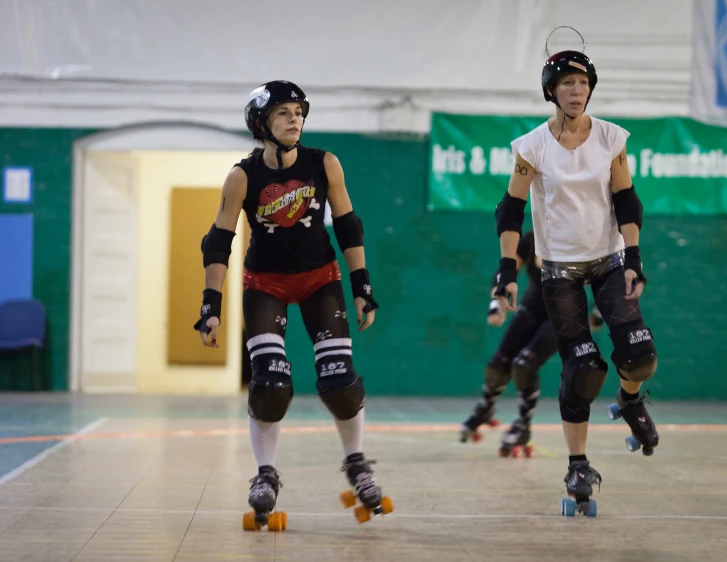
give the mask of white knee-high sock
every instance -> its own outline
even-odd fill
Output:
[[[258,467],[266,465],[276,467],[276,459],[277,445],[281,426],[281,422],[263,422],[248,416],[250,436],[252,448]]]
[[[347,457],[352,454],[362,452],[364,427],[364,408],[362,408],[354,418],[347,420],[341,420],[334,418],[338,429],[339,434],[343,447],[345,456]]]

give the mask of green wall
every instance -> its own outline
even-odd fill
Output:
[[[375,325],[362,335],[354,331],[354,360],[370,394],[407,395],[476,396],[480,390],[483,366],[505,330],[485,326],[489,284],[499,251],[492,213],[426,212],[426,184],[429,162],[429,141],[423,137],[308,133],[304,143],[334,152],[342,162],[354,206],[364,221],[368,263],[377,300],[380,304]],[[656,399],[727,399],[727,380],[721,371],[725,361],[717,349],[720,334],[727,332],[727,247],[727,218],[646,217],[642,234],[642,252],[649,281],[642,302],[646,324],[652,328],[661,359],[657,376],[646,384]],[[35,212],[34,292],[43,301],[49,310],[53,389],[67,389],[70,276],[71,147],[74,140],[92,132],[85,130],[0,129],[0,143],[5,165],[31,165],[35,167],[36,195],[33,205],[0,205],[0,212]],[[287,347],[298,394],[314,392],[313,353],[297,309],[290,309]],[[18,359],[0,359],[0,388],[15,388],[19,383],[11,376],[21,368]],[[557,396],[559,366],[554,358],[543,369],[543,395]],[[611,352],[610,340],[604,330],[594,336],[606,358]],[[612,367],[604,393],[616,392],[617,378]]]
[[[0,213],[34,213],[33,295],[45,305],[48,319],[47,335],[50,347],[47,358],[52,388],[56,390],[67,390],[69,336],[70,332],[71,240],[71,215],[72,145],[75,140],[94,132],[86,129],[0,129],[0,151],[3,165],[32,166],[34,170],[34,195],[32,204],[5,204],[0,197]],[[3,352],[0,356],[0,389],[29,389],[28,376],[18,376],[28,364],[25,352]]]

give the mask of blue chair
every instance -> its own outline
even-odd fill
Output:
[[[42,303],[34,299],[13,299],[0,303],[0,351],[31,349],[31,389],[36,390],[36,381],[37,353],[45,351],[46,335],[46,312]]]

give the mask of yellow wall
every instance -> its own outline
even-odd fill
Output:
[[[138,159],[139,197],[139,223],[138,350],[138,391],[142,393],[235,394],[240,391],[241,371],[242,283],[242,222],[238,224],[237,235],[233,242],[233,252],[227,277],[224,304],[226,315],[222,319],[228,329],[227,361],[225,366],[167,365],[167,341],[169,250],[171,187],[188,187],[221,186],[232,165],[245,155],[234,152],[143,152],[132,153]],[[198,317],[205,274],[199,253],[200,300],[189,312],[189,331]],[[209,216],[209,223],[214,222],[214,216]]]

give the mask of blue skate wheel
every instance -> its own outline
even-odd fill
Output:
[[[575,516],[576,510],[576,505],[575,501],[569,498],[563,498],[561,504],[561,515],[564,516],[571,517]]]
[[[632,435],[625,439],[625,442],[627,447],[630,452],[634,452],[638,451],[641,447],[641,445],[636,438]]]
[[[622,418],[622,416],[619,405],[616,403],[607,406],[608,415],[611,420],[618,420]]]
[[[597,515],[597,504],[595,500],[590,500],[590,504],[588,512],[586,514],[587,517],[596,517]]]

